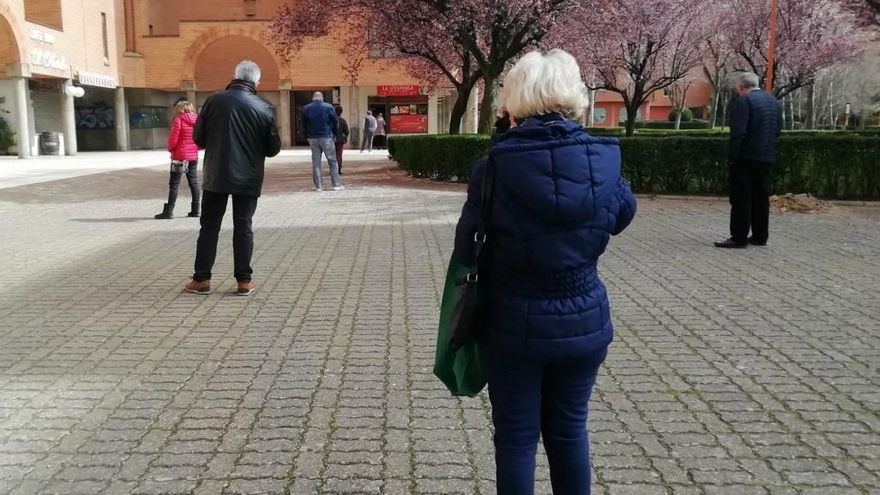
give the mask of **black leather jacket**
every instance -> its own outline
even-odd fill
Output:
[[[207,99],[201,111],[194,132],[193,139],[198,146],[205,149],[203,176],[203,189],[212,192],[249,196],[260,196],[264,177],[265,158],[277,155],[282,147],[276,124],[274,109],[270,104],[257,95],[253,84],[246,81],[234,80],[225,91],[214,94]]]

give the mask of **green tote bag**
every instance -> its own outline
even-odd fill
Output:
[[[455,349],[450,343],[453,331],[452,326],[453,314],[460,298],[461,282],[470,272],[472,268],[453,258],[449,262],[441,306],[434,367],[434,373],[446,386],[454,396],[476,396],[485,386],[487,382],[480,360],[479,351],[477,341],[472,339]]]
[[[464,263],[453,255],[449,262],[441,306],[435,357],[434,373],[447,387],[454,396],[475,396],[486,386],[487,380],[481,364],[477,337],[486,330],[485,304],[486,270],[481,271],[479,266],[487,241],[488,219],[494,187],[494,161],[491,155],[488,159],[482,180],[479,218],[474,240],[471,265]]]

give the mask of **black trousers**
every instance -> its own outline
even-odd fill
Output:
[[[211,272],[216,256],[218,238],[223,217],[227,207],[229,194],[204,191],[202,199],[201,227],[198,240],[193,281],[205,281],[211,279]],[[258,198],[253,196],[232,195],[233,211],[233,236],[234,274],[237,282],[247,282],[251,280],[252,270],[250,264],[253,251],[253,241],[252,218],[256,210]]]
[[[198,160],[189,161],[185,172],[191,193],[192,203],[198,206],[200,192],[199,187],[198,174],[197,170]],[[178,194],[178,190],[182,173],[170,172],[168,204],[170,208],[174,208]]]
[[[769,198],[771,191],[771,173],[772,163],[759,162],[750,160],[738,160],[730,165],[730,201],[731,205],[730,230],[732,239],[739,243],[747,243],[750,230],[755,242],[765,243],[768,239],[769,219]]]

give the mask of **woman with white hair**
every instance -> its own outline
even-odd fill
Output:
[[[500,95],[501,103],[520,124],[496,139],[487,158],[478,161],[473,168],[466,202],[456,230],[455,257],[472,262],[484,174],[492,186],[487,221],[487,255],[480,265],[486,269],[487,326],[478,340],[492,405],[498,494],[533,494],[537,441],[542,434],[549,462],[553,493],[569,495],[590,494],[590,475],[587,424],[588,401],[613,333],[606,290],[597,273],[597,262],[610,238],[627,228],[637,208],[629,186],[621,177],[620,145],[616,139],[590,137],[577,121],[587,104],[587,92],[574,57],[561,50],[528,53],[507,73]]]

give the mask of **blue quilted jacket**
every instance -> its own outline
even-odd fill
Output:
[[[485,343],[498,352],[537,354],[549,358],[594,352],[611,343],[613,332],[606,289],[597,274],[598,257],[604,252],[610,237],[624,230],[635,215],[636,203],[629,186],[620,176],[621,160],[617,139],[591,137],[577,124],[554,113],[528,119],[496,140],[491,149],[495,170],[495,186],[488,228],[488,254],[481,267],[488,269],[489,328],[485,335]],[[474,234],[479,216],[481,184],[488,162],[484,157],[473,168],[466,202],[457,226],[454,256],[466,262],[472,258]]]

